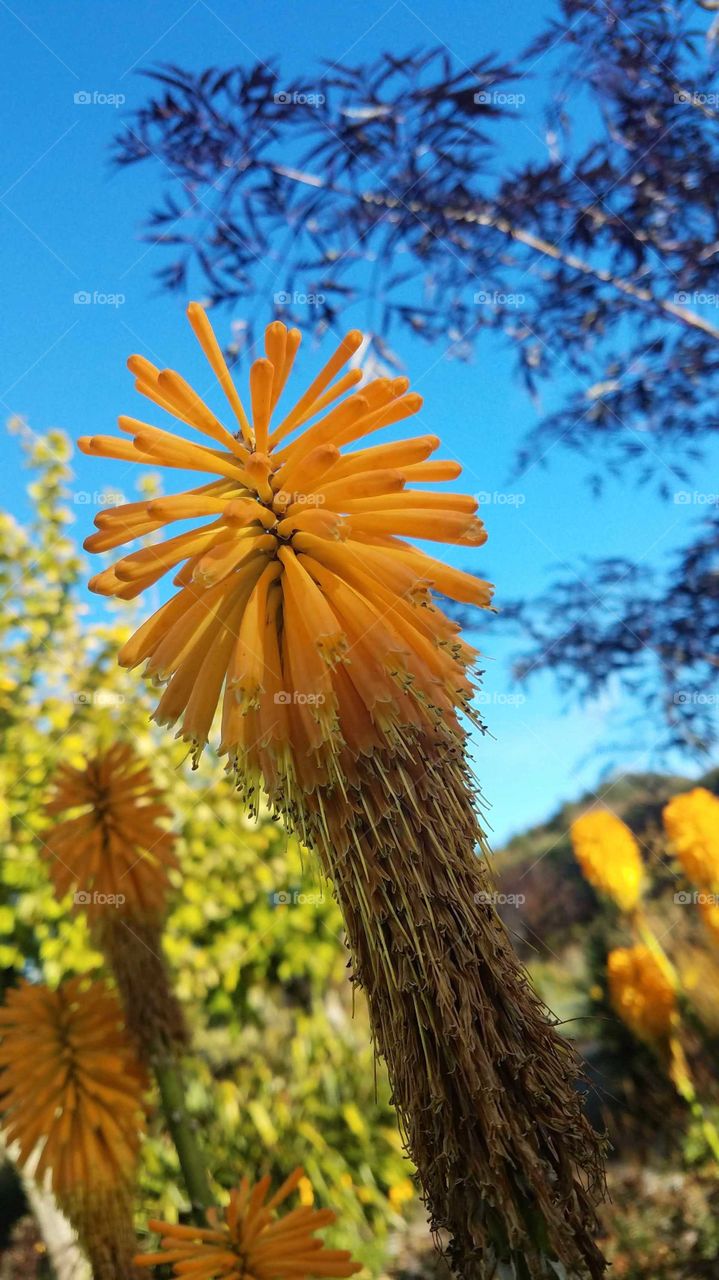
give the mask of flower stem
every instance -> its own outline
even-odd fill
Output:
[[[630,921],[633,925],[639,939],[652,953],[676,992],[681,991],[681,982],[676,969],[662,945],[647,917],[642,906],[630,915]]]
[[[153,1068],[168,1129],[176,1149],[185,1185],[192,1207],[192,1216],[196,1221],[204,1224],[206,1211],[213,1203],[205,1162],[195,1135],[194,1128],[185,1106],[185,1089],[179,1064],[176,1058],[169,1054],[155,1056],[153,1060]]]

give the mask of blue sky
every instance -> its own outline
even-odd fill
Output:
[[[0,0],[0,34],[5,62],[0,91],[5,130],[0,202],[0,263],[6,324],[0,352],[0,407],[4,418],[19,412],[37,432],[57,425],[72,435],[112,431],[117,413],[141,413],[124,360],[134,350],[181,370],[190,381],[206,373],[184,317],[184,299],[159,293],[153,275],[166,255],[138,240],[142,218],[159,191],[158,171],[142,167],[115,174],[109,165],[108,146],[123,112],[142,102],[148,87],[137,69],[162,60],[198,68],[276,59],[291,79],[311,79],[322,58],[358,63],[380,52],[443,43],[462,62],[492,51],[507,60],[522,50],[553,6],[541,0],[520,10],[499,0],[461,7],[453,0],[366,0],[360,5],[336,5],[329,0],[243,5],[230,0],[187,3],[85,0],[62,6],[50,0],[8,4]],[[402,334],[394,344],[425,401],[421,429],[443,435],[448,451],[466,464],[466,488],[491,494],[521,493],[521,502],[491,501],[483,512],[490,536],[475,565],[492,573],[501,599],[535,592],[564,564],[581,572],[581,557],[624,553],[655,564],[688,539],[696,514],[693,507],[662,503],[651,494],[612,483],[601,503],[589,499],[583,465],[560,449],[513,484],[507,481],[513,449],[538,413],[513,380],[510,355],[488,339],[465,365]],[[567,711],[551,680],[543,678],[521,690],[510,680],[509,655],[517,648],[488,621],[476,638],[487,657],[485,716],[494,737],[476,744],[476,768],[489,800],[495,844],[591,785],[601,790],[606,760],[591,753],[612,737],[628,706],[612,695],[599,704]],[[536,99],[537,118],[505,127],[507,166],[529,153],[543,159],[541,106],[552,61],[538,63],[527,89],[529,112]],[[91,493],[108,484],[131,495],[132,475],[77,455],[77,490]],[[26,513],[15,440],[1,436],[3,505],[20,516]],[[651,765],[656,736],[646,721],[634,744],[615,759],[617,769],[635,769]],[[123,296],[122,305],[75,303],[78,292]],[[307,342],[300,361],[299,382],[318,359]],[[95,512],[79,504],[77,533],[83,537]],[[560,368],[556,393],[571,385]],[[352,312],[347,326],[362,325],[363,316]],[[284,287],[279,273],[272,287]]]

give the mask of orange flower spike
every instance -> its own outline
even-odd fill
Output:
[[[222,1216],[215,1209],[207,1213],[208,1229],[150,1221],[149,1229],[161,1234],[161,1251],[137,1256],[135,1262],[142,1269],[169,1263],[176,1277],[192,1276],[199,1280],[277,1280],[350,1277],[362,1268],[347,1251],[327,1249],[315,1232],[335,1221],[335,1213],[302,1206],[277,1217],[278,1208],[296,1188],[304,1174],[301,1168],[294,1171],[274,1195],[267,1199],[270,1183],[269,1177],[264,1177],[251,1189],[246,1179],[230,1193],[230,1201]]]
[[[692,883],[700,889],[719,890],[719,798],[705,788],[695,788],[691,791],[678,794],[671,799],[663,810],[663,821],[666,832],[673,845],[677,858],[685,873]]]
[[[212,519],[150,556],[136,553],[93,581],[93,588],[124,599],[172,568],[177,592],[122,649],[122,661],[169,680],[155,718],[175,724],[198,756],[221,703],[221,748],[251,810],[263,794],[315,853],[342,903],[355,980],[367,993],[375,1042],[388,1063],[396,1106],[436,1229],[447,1232],[457,1269],[471,1271],[478,1256],[535,1278],[559,1269],[601,1277],[604,1263],[591,1235],[601,1174],[597,1142],[583,1115],[566,1046],[551,1029],[497,921],[482,846],[463,712],[471,716],[473,651],[431,592],[490,608],[491,586],[422,552],[409,539],[478,547],[487,539],[473,496],[422,489],[458,477],[458,463],[431,459],[440,441],[432,435],[374,445],[368,438],[417,414],[423,403],[404,378],[378,378],[365,385],[349,363],[363,339],[353,330],[274,429],[271,419],[299,344],[299,334],[276,322],[265,331],[265,351],[250,372],[253,427],[246,418],[204,312],[193,304],[189,318],[245,436],[238,453],[123,419],[135,442],[119,455],[202,472],[211,485]],[[300,1213],[260,1230],[256,1246],[268,1251],[258,1280],[349,1273],[312,1240],[294,1238],[305,1218]],[[252,1273],[238,1258],[221,1270],[168,1227],[176,1274],[248,1278]],[[123,513],[139,535],[155,517],[192,515],[187,500],[205,497],[195,489],[173,496],[172,506]],[[182,383],[165,378],[162,396],[206,432],[212,424]],[[294,1245],[281,1267],[273,1250],[284,1234]],[[236,1235],[250,1218],[240,1189]],[[111,457],[113,443],[100,442],[97,453]],[[137,368],[148,385],[162,376]]]
[[[44,836],[43,850],[58,897],[75,890],[91,920],[108,908],[96,899],[110,894],[116,901],[116,911],[131,910],[153,904],[159,914],[163,914],[168,885],[167,870],[176,866],[172,836],[156,822],[170,814],[152,783],[150,772],[129,746],[117,744],[90,760],[83,771],[62,764],[55,775],[54,789],[44,811],[50,819],[66,813],[65,821],[53,823]],[[140,901],[133,901],[133,887],[139,892]]]
[[[51,1187],[61,1201],[82,1191],[121,1189],[133,1180],[143,1126],[143,1094],[147,1081],[122,1030],[122,1014],[115,996],[102,984],[88,986],[85,979],[73,978],[56,991],[25,982],[7,993],[5,1006],[0,1011],[0,1109],[7,1138],[19,1142],[23,1164],[43,1137],[42,1168],[50,1171]]]

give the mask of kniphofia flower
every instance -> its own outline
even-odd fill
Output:
[[[99,1280],[119,1280],[133,1275],[131,1260],[135,1245],[132,1227],[132,1191],[144,1121],[143,1098],[146,1080],[124,1028],[119,1001],[102,983],[89,986],[83,978],[73,978],[56,990],[26,982],[8,991],[5,1006],[0,1009],[0,1112],[6,1143],[17,1143],[20,1166],[40,1153],[32,1176],[41,1184],[45,1179],[75,1226]]]
[[[614,949],[607,957],[607,971],[610,999],[616,1011],[628,1027],[638,1038],[651,1042],[661,1042],[670,1036],[677,1012],[676,992],[669,974],[656,953],[642,943],[631,947]]]
[[[689,880],[700,889],[719,890],[719,798],[704,788],[700,787],[673,797],[663,809],[664,827],[684,871]]]
[[[591,810],[572,822],[570,833],[573,851],[585,878],[596,890],[610,898],[622,912],[631,913],[640,904],[644,877],[644,867],[636,839],[624,822],[608,810]]]
[[[174,836],[159,824],[172,813],[162,801],[148,767],[127,744],[117,743],[88,761],[83,769],[61,764],[53,780],[53,793],[45,807],[46,815],[56,820],[43,837],[43,848],[57,895],[63,897],[72,890],[90,918],[106,913],[108,906],[133,915],[164,916],[169,870],[178,864],[173,851]]]
[[[178,865],[174,850],[175,836],[163,825],[172,815],[153,779],[150,769],[129,744],[117,742],[87,761],[83,769],[61,764],[53,781],[53,790],[44,810],[53,823],[43,835],[42,848],[58,898],[73,890],[76,906],[87,914],[93,938],[101,948],[117,980],[129,1027],[147,1055],[160,1045],[186,1042],[186,1032],[181,1010],[171,990],[162,951],[161,937],[170,885],[167,873]]]
[[[471,715],[473,651],[440,605],[438,596],[487,608],[490,585],[414,546],[412,539],[476,550],[486,539],[473,496],[429,487],[458,477],[458,463],[433,458],[441,441],[431,433],[375,444],[374,434],[415,416],[422,403],[404,378],[362,380],[360,369],[344,369],[361,346],[362,334],[351,331],[291,409],[279,408],[301,335],[276,321],[265,330],[265,352],[250,368],[250,413],[240,398],[203,308],[191,303],[189,320],[230,409],[227,426],[179,374],[135,355],[128,361],[140,393],[189,429],[192,437],[125,416],[118,420],[125,437],[93,436],[79,441],[86,454],[205,474],[199,487],[101,512],[86,548],[103,553],[157,533],[176,521],[207,521],[130,552],[92,579],[93,590],[123,599],[135,598],[171,570],[177,590],[122,648],[119,660],[165,685],[155,716],[201,751],[221,702],[220,746],[250,806],[262,793],[318,857],[342,905],[356,980],[367,993],[375,1041],[388,1065],[400,1118],[434,1224],[451,1235],[450,1255],[466,1277],[497,1259],[544,1279],[554,1259],[598,1277],[605,1266],[593,1240],[594,1203],[603,1179],[597,1145],[574,1087],[575,1061],[528,985],[492,903],[476,806],[477,788],[467,764],[464,713]]]
[[[252,1188],[247,1178],[231,1192],[229,1205],[221,1217],[215,1208],[207,1212],[208,1228],[169,1224],[153,1220],[149,1222],[150,1229],[163,1235],[160,1252],[137,1256],[136,1261],[141,1268],[172,1263],[175,1276],[191,1275],[198,1280],[306,1280],[310,1277],[350,1277],[362,1268],[347,1251],[329,1249],[314,1233],[336,1221],[332,1210],[317,1210],[301,1205],[281,1216],[276,1211],[303,1178],[303,1170],[298,1167],[269,1199],[270,1179],[267,1175]]]

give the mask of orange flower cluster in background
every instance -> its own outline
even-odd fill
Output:
[[[88,985],[84,978],[73,978],[56,990],[26,982],[7,992],[5,1007],[0,1008],[0,1110],[6,1142],[19,1144],[19,1162],[24,1165],[38,1148],[42,1147],[34,1176],[40,1184],[47,1173],[53,1190],[60,1200],[79,1192],[91,1195],[95,1189],[122,1188],[133,1181],[144,1124],[143,1093],[147,1082],[124,1031],[121,1009],[115,996],[102,984]]]
[[[336,1221],[332,1210],[317,1210],[301,1205],[279,1217],[276,1211],[304,1178],[303,1168],[297,1168],[268,1200],[270,1179],[266,1176],[252,1188],[247,1178],[231,1193],[229,1205],[221,1218],[216,1210],[207,1211],[208,1228],[149,1221],[150,1228],[163,1235],[160,1252],[141,1255],[134,1260],[141,1268],[172,1263],[175,1276],[191,1276],[196,1280],[269,1280],[273,1277],[306,1280],[310,1277],[350,1277],[362,1268],[347,1251],[328,1249],[314,1232]]]
[[[675,989],[665,968],[655,953],[647,946],[639,944],[634,946],[612,950],[607,957],[607,972],[609,992],[612,1005],[630,1030],[639,1038],[650,1042],[665,1040],[671,1033],[677,1010]]]
[[[719,798],[704,788],[700,787],[674,796],[664,808],[663,819],[666,832],[671,841],[681,866],[689,880],[700,889],[719,891]]]
[[[178,865],[173,851],[174,837],[159,824],[172,815],[154,785],[150,771],[129,745],[118,742],[89,761],[83,770],[62,764],[54,779],[54,792],[45,808],[49,818],[61,818],[44,836],[43,853],[47,860],[56,895],[60,898],[72,890],[92,920],[109,905],[134,915],[163,916],[170,869]]]
[[[592,810],[572,822],[570,833],[574,854],[586,879],[596,890],[610,898],[622,912],[631,913],[640,902],[644,881],[644,867],[636,839],[626,824],[608,810]]]

